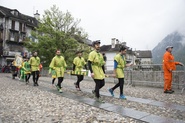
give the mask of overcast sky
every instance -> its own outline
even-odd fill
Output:
[[[90,40],[101,40],[101,45],[106,44],[111,44],[111,38],[116,38],[127,43],[127,46],[137,50],[151,50],[167,35],[175,31],[178,31],[185,34],[185,0],[0,0],[0,5],[13,9],[16,9],[20,12],[32,16],[38,10],[42,17],[44,10],[49,9],[54,5],[56,5],[62,11],[66,12],[67,10],[71,12],[72,16],[81,20],[80,26],[88,33]]]

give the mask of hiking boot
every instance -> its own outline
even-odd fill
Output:
[[[172,94],[173,92],[169,90],[165,90],[164,93]]]
[[[37,86],[39,86],[37,82],[36,85]]]
[[[121,94],[119,98],[121,99],[125,99],[126,101],[126,97],[122,94],[122,96]]]
[[[114,97],[114,93],[112,89],[108,89],[108,90],[112,96],[113,97]]]
[[[78,90],[76,91],[81,91],[81,89],[79,88],[75,88]]]
[[[60,90],[60,87],[57,85],[55,85],[58,91]]]
[[[81,91],[79,86],[75,83],[73,84],[75,84],[75,88],[79,91]]]
[[[171,91],[173,94],[175,91],[171,89],[168,91]]]
[[[99,97],[98,99],[97,96],[95,100],[100,103],[105,103],[105,101],[101,98]]]
[[[26,84],[27,86],[29,82],[27,80]]]

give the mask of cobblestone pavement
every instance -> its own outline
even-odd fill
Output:
[[[101,122],[129,123],[140,123],[141,121],[132,118],[124,117],[116,113],[110,112],[81,103],[46,91],[41,90],[37,87],[33,87],[31,79],[29,85],[25,85],[25,83],[18,80],[12,80],[10,74],[0,74],[0,111],[0,117],[3,123],[11,122],[31,122],[35,123],[42,122],[51,122],[58,123],[58,122],[65,123],[89,123],[93,122],[96,123]],[[163,117],[172,118],[176,120],[185,121],[185,110],[181,110],[159,106],[142,103],[135,101],[126,100],[122,100],[108,96],[101,96],[107,102],[129,108]],[[176,93],[181,90],[178,90],[173,94],[164,94],[162,88],[136,87],[124,87],[124,95],[128,96],[146,99],[180,105],[185,107],[185,102],[184,98],[185,94],[182,95],[178,93]],[[93,90],[95,85],[93,81],[85,81],[85,80],[81,82],[81,88],[82,92],[76,91],[74,85],[75,80],[65,78],[62,84],[64,93],[66,92],[93,99],[94,95],[84,90],[86,89]],[[51,83],[51,78],[47,77],[40,77],[40,86],[47,88],[52,88]],[[107,89],[115,85],[113,83],[106,83],[104,87],[101,89],[100,93],[104,92],[108,92]],[[118,96],[119,94],[119,89],[115,90],[115,95]]]

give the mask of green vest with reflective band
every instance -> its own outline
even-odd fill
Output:
[[[55,56],[52,60],[49,67],[54,70],[55,70],[56,74],[57,79],[59,77],[64,77],[64,71],[65,71],[67,66],[63,56]]]
[[[126,65],[126,61],[125,57],[119,54],[117,54],[114,58],[115,62],[116,60],[118,64],[116,70],[117,78],[124,78],[124,68]]]
[[[23,68],[25,72],[25,74],[31,73],[31,71],[29,70],[31,70],[29,62],[27,62],[27,61],[23,63]]]
[[[100,79],[101,80],[105,78],[105,75],[103,71],[102,67],[105,63],[104,59],[103,58],[102,54],[94,50],[94,51],[91,52],[88,57],[88,61],[91,61],[92,63],[92,68],[94,75],[94,79]]]
[[[73,71],[78,72],[82,71],[83,68],[86,63],[83,57],[79,58],[81,57],[75,57],[73,61],[73,63],[75,66],[75,70]]]
[[[34,71],[39,71],[40,59],[39,57],[31,57],[29,61],[29,63],[31,66],[31,70]]]

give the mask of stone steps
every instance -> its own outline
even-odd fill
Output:
[[[60,93],[55,90],[51,90],[50,88],[44,87],[39,86],[39,88],[56,94],[63,96],[67,98],[72,99],[79,102],[84,103],[91,106],[99,108],[104,110],[113,112],[121,115],[125,117],[125,116],[128,117],[133,118],[139,121],[154,123],[185,123],[184,121],[177,120],[172,118],[168,118],[155,115],[145,112],[140,111],[130,108],[125,108],[122,106],[110,103],[99,103],[94,100],[94,99],[76,95],[76,94],[66,92]],[[134,101],[139,103],[143,103],[156,106],[163,107],[163,106],[172,108],[178,110],[185,111],[185,107],[180,105],[172,104],[170,104],[162,102],[146,99],[131,97],[127,96],[127,99],[131,101]],[[67,85],[63,84],[63,87],[70,89],[74,89],[76,88],[69,86],[65,86]],[[105,92],[101,92],[101,95],[106,96],[110,96],[110,94]],[[91,93],[91,90],[89,89],[83,89],[83,92]],[[40,82],[44,82],[49,84],[48,81],[43,81],[43,80]],[[117,98],[119,97],[114,97]]]

